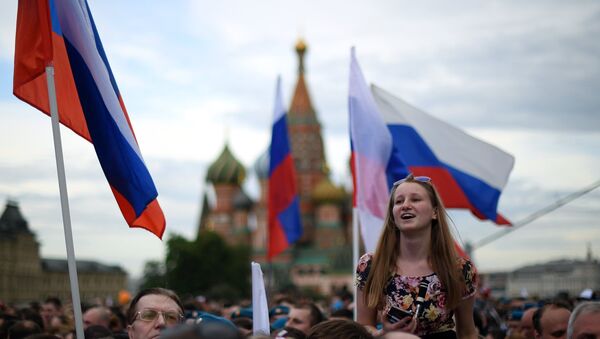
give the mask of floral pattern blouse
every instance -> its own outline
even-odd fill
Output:
[[[384,291],[385,297],[385,304],[383,310],[384,315],[390,310],[391,306],[410,311],[415,312],[417,306],[415,302],[418,295],[419,285],[424,279],[428,284],[428,286],[423,307],[424,310],[419,320],[415,334],[419,336],[452,330],[456,327],[453,318],[453,310],[449,310],[445,309],[447,294],[436,273],[429,274],[431,275],[413,277],[396,274],[391,278]],[[457,268],[461,269],[466,283],[465,293],[463,296],[463,300],[475,295],[478,277],[475,268],[468,259],[459,258],[457,264]],[[357,268],[357,276],[356,285],[362,290],[366,283],[373,257],[373,253],[367,253],[360,258]]]

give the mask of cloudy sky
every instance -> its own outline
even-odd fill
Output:
[[[366,79],[437,117],[499,147],[515,156],[516,164],[500,202],[501,213],[516,222],[566,196],[600,180],[600,3],[593,1],[380,1],[143,1],[88,0],[99,32],[135,130],[140,146],[160,194],[159,198],[167,218],[167,233],[195,236],[206,169],[221,151],[226,140],[239,160],[250,168],[268,145],[276,75],[282,74],[285,101],[289,103],[296,79],[297,61],[293,46],[300,36],[308,42],[306,65],[308,86],[323,129],[327,157],[335,183],[348,184],[347,96],[350,46],[354,46]],[[43,257],[66,257],[52,141],[50,119],[12,96],[12,74],[17,0],[0,2],[0,203],[15,198],[41,244]],[[164,257],[164,244],[149,232],[127,228],[103,176],[92,146],[65,128],[62,133],[77,258],[123,265],[132,276],[139,276],[146,261]],[[596,257],[600,257],[600,190],[596,190],[516,231],[476,250],[475,259],[481,271],[508,269],[558,258],[583,258],[589,243]],[[462,240],[474,243],[501,230],[489,222],[481,222],[463,211],[451,213]],[[255,178],[248,179],[247,190],[256,195]]]

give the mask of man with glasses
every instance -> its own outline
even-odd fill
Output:
[[[171,290],[160,288],[151,288],[139,292],[133,299],[127,314],[128,325],[127,330],[130,339],[140,339],[159,338],[161,330],[177,325],[183,322],[183,306],[177,295]]]

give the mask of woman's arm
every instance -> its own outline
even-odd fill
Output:
[[[477,333],[474,322],[473,315],[473,307],[475,299],[475,295],[461,301],[455,310],[456,326],[457,334],[458,338],[477,338]]]
[[[355,302],[357,314],[357,322],[364,326],[368,332],[375,336],[380,335],[380,331],[376,330],[377,316],[377,310],[374,308],[369,308],[364,299],[363,291],[361,288],[357,288],[356,298]]]

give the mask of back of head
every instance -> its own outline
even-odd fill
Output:
[[[88,327],[87,327],[84,332],[84,337],[87,339],[95,339],[108,338],[112,338],[113,335],[111,331],[107,328],[103,326],[99,325],[92,325]]]
[[[352,320],[339,319],[335,319],[322,322],[312,327],[307,336],[307,339],[334,339],[338,338],[357,339],[372,339],[373,337],[362,325]]]
[[[161,339],[242,339],[241,334],[233,327],[223,323],[215,322],[201,322],[197,324],[184,324],[164,330],[161,334]]]
[[[21,339],[29,336],[35,334],[41,333],[43,331],[39,325],[32,321],[26,320],[17,322],[8,329],[8,338],[15,339]]]
[[[342,308],[331,313],[330,318],[331,319],[346,319],[353,320],[353,313],[351,310]]]
[[[284,328],[275,332],[274,333],[276,338],[280,338],[299,339],[304,339],[306,338],[306,334],[300,330],[290,327],[284,327]]]

